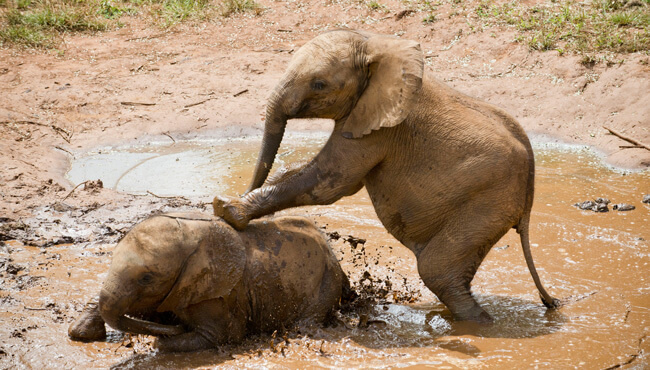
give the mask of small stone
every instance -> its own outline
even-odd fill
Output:
[[[600,197],[595,200],[596,203],[602,203],[606,204],[606,205],[610,203],[610,200],[608,198],[604,198]]]
[[[57,201],[52,205],[52,209],[57,212],[61,212],[61,213],[73,210],[76,208],[66,203],[65,203]]]
[[[590,210],[597,204],[593,201],[590,200],[574,204],[574,206],[575,206],[582,210]]]
[[[98,192],[99,190],[103,188],[103,183],[101,179],[96,180],[92,181],[87,181],[84,185],[84,190],[91,191],[94,193]]]
[[[619,211],[630,211],[635,209],[635,206],[628,204],[620,203],[622,204],[617,204],[613,205],[613,209]]]
[[[609,210],[607,204],[608,203],[596,203],[592,208],[593,211],[596,212],[608,212]]]
[[[646,194],[648,195],[644,195],[642,202],[648,204],[650,204],[650,194]]]

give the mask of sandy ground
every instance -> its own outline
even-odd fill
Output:
[[[514,32],[506,28],[493,28],[481,32],[471,29],[463,17],[447,18],[451,6],[441,6],[436,23],[422,24],[423,12],[397,16],[404,8],[401,2],[387,2],[387,11],[374,11],[356,2],[334,2],[324,6],[319,2],[264,2],[267,10],[260,16],[240,15],[206,24],[178,26],[167,31],[142,24],[138,19],[128,20],[123,28],[98,35],[66,35],[61,52],[5,49],[0,52],[0,236],[38,247],[93,241],[112,244],[132,223],[153,212],[187,208],[212,210],[203,204],[211,199],[164,199],[153,196],[137,197],[89,185],[77,188],[64,177],[72,158],[91,149],[127,142],[142,143],[152,140],[176,140],[215,135],[235,136],[262,132],[265,100],[296,49],[324,30],[346,27],[391,34],[419,41],[426,56],[426,69],[455,88],[506,109],[515,116],[533,138],[593,146],[610,165],[637,170],[650,168],[650,151],[642,148],[620,148],[631,144],[605,131],[603,125],[646,144],[650,143],[650,57],[640,54],[610,56],[614,64],[581,65],[579,56],[560,56],[555,52],[529,52],[525,45],[514,42]],[[0,246],[4,276],[9,276],[11,245]],[[79,238],[59,238],[59,229],[73,225],[79,230]],[[2,321],[0,333],[12,333],[11,341],[19,341],[22,334],[13,332],[15,324]],[[0,277],[0,294],[6,307],[23,307],[12,302]],[[291,123],[289,129],[317,129],[319,122]],[[34,268],[48,258],[46,253],[36,256],[25,267]],[[41,311],[25,311],[25,315],[41,315]],[[84,298],[84,290],[75,297],[81,303]],[[60,321],[70,320],[66,313]],[[70,312],[80,309],[79,302]]]

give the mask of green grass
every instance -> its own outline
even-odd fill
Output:
[[[650,0],[641,0],[647,5],[625,7],[626,1],[618,0],[595,0],[582,2],[571,0],[552,0],[533,6],[524,6],[517,0],[494,6],[491,1],[483,0],[474,6],[474,11],[485,27],[504,25],[513,26],[517,31],[516,41],[526,43],[531,50],[555,50],[561,53],[569,51],[577,53],[599,52],[603,51],[625,53],[650,51],[650,6]]]
[[[46,30],[50,29],[62,32],[69,31],[75,32],[86,31],[98,31],[106,29],[107,25],[102,20],[79,11],[74,8],[54,8],[48,7],[38,11],[32,12],[11,11],[7,13],[7,20],[10,26],[19,26],[41,30]]]
[[[8,42],[19,44],[29,47],[33,47],[37,48],[42,47],[53,47],[55,43],[52,37],[40,31],[23,26],[10,26],[0,30],[0,44]]]
[[[587,2],[565,1],[550,2],[538,7],[527,8],[513,2],[494,9],[495,18],[516,27],[522,37],[521,41],[527,43],[529,48],[537,50],[554,50],[571,51],[579,53],[606,51],[624,53],[643,51],[647,53],[650,49],[650,17],[649,8],[644,6],[625,8],[619,2],[608,0],[596,0],[591,3]]]
[[[221,11],[221,16],[227,17],[237,13],[252,12],[257,15],[261,14],[263,9],[258,3],[253,0],[223,0]]]
[[[436,19],[436,15],[434,14],[429,14],[429,15],[423,18],[422,22],[425,24],[429,24],[434,23]]]
[[[372,0],[367,3],[367,6],[372,10],[378,11],[379,10],[387,10],[386,6],[374,0]]]
[[[33,47],[50,47],[55,46],[58,34],[69,32],[101,31],[107,29],[108,25],[95,9],[84,6],[76,6],[71,2],[45,2],[39,2],[28,0],[20,0],[13,2],[5,1],[2,11],[2,19],[0,25],[0,44],[10,43]]]
[[[190,21],[204,21],[220,16],[229,16],[233,14],[251,11],[258,15],[263,8],[253,0],[0,0],[0,45],[11,45],[38,48],[54,48],[67,33],[90,32],[102,31],[122,25],[121,18],[131,16],[140,16],[147,19],[153,24],[165,27],[169,27],[181,22]]]
[[[123,5],[121,6],[109,0],[104,0],[99,3],[97,13],[107,19],[119,19],[123,15],[138,15],[138,10],[132,7]]]
[[[209,0],[161,0],[156,8],[156,13],[161,20],[168,26],[180,22],[191,20],[202,20],[208,18],[209,4]]]

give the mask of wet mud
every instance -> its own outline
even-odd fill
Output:
[[[585,149],[536,147],[537,174],[536,194],[531,223],[532,251],[540,276],[547,289],[565,304],[560,310],[548,311],[541,303],[525,263],[517,233],[510,231],[496,244],[479,269],[472,286],[478,301],[495,320],[494,325],[484,326],[453,322],[449,312],[419,280],[414,255],[388,234],[377,219],[365,189],[330,206],[305,207],[281,212],[309,216],[322,228],[360,297],[356,305],[340,312],[330,327],[303,325],[283,333],[253,337],[241,345],[187,354],[163,354],[152,349],[152,337],[124,335],[109,328],[107,341],[88,343],[74,342],[67,338],[67,328],[79,315],[86,301],[100,289],[116,241],[135,223],[153,213],[186,210],[212,210],[204,203],[213,194],[237,195],[245,190],[257,155],[258,139],[216,142],[179,142],[173,145],[99,149],[82,155],[71,167],[67,177],[75,184],[102,178],[102,189],[80,186],[71,197],[88,197],[88,201],[71,205],[65,200],[38,208],[34,217],[17,220],[0,219],[0,367],[18,368],[150,367],[155,368],[212,366],[306,368],[426,366],[440,368],[647,368],[650,364],[650,226],[650,204],[643,203],[644,195],[650,193],[650,172],[623,172],[603,166],[599,157]],[[293,136],[280,150],[280,161],[289,162],[313,156],[326,138],[320,136]],[[635,210],[600,212],[579,209],[574,204],[606,197],[614,204],[631,204]],[[113,190],[130,193],[124,202],[93,205],[92,193]]]

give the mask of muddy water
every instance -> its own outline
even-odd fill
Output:
[[[11,340],[2,345],[6,354],[0,361],[19,367],[57,367],[74,368],[119,366],[134,367],[201,367],[205,366],[302,368],[311,367],[337,368],[422,367],[445,368],[574,368],[603,369],[616,366],[647,369],[650,365],[650,242],[650,206],[640,203],[644,194],[650,193],[650,173],[625,173],[602,167],[598,158],[586,150],[537,147],[536,154],[538,168],[536,199],[533,210],[531,234],[533,253],[542,279],[549,292],[568,303],[559,311],[547,311],[540,302],[522,255],[517,234],[511,232],[498,242],[480,268],[472,285],[479,301],[495,319],[494,325],[479,327],[452,322],[447,311],[419,280],[413,255],[385,232],[375,215],[365,190],[331,205],[288,210],[283,213],[309,215],[328,231],[368,239],[364,246],[355,248],[340,239],[331,243],[352,281],[358,281],[363,271],[369,271],[374,278],[390,278],[397,297],[420,297],[412,304],[394,304],[391,294],[371,312],[369,328],[355,328],[355,315],[342,317],[351,328],[304,328],[284,339],[268,337],[254,338],[244,344],[190,354],[156,354],[150,350],[151,338],[127,338],[110,330],[108,342],[80,344],[67,340],[65,330],[84,302],[99,286],[108,266],[112,245],[64,245],[43,249],[8,243],[3,250],[16,266],[38,259],[38,268],[17,272],[10,280],[5,272],[5,289],[0,292],[6,312],[0,312],[0,321],[12,325]],[[255,141],[233,140],[220,142],[193,142],[162,146],[97,151],[73,164],[69,176],[73,182],[101,178],[106,186],[134,193],[150,192],[161,195],[203,196],[218,193],[233,195],[243,192],[249,180],[259,144]],[[324,140],[323,136],[294,136],[280,151],[280,160],[287,162],[312,157]],[[596,213],[575,209],[574,203],[603,196],[615,203],[635,204],[636,211]],[[31,349],[21,352],[14,347],[22,345]]]
[[[143,194],[149,191],[160,196],[214,196],[214,194],[236,194],[244,191],[251,176],[258,152],[260,143],[259,138],[229,139],[204,141],[198,140],[175,143],[171,145],[154,143],[146,146],[135,146],[124,148],[104,148],[90,152],[73,162],[67,176],[71,182],[76,184],[86,180],[101,179],[105,187],[134,194]],[[289,134],[286,142],[278,153],[278,164],[284,164],[313,157],[326,139],[322,134],[307,134],[293,135]]]

